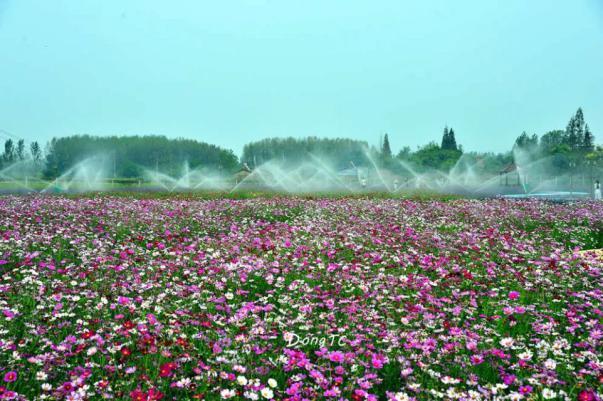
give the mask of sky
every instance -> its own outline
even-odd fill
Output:
[[[444,125],[452,126],[465,150],[507,151],[521,131],[540,134],[563,127],[579,106],[598,143],[603,143],[603,0],[415,0],[214,0],[0,0],[0,140],[9,136],[44,143],[53,137],[77,134],[108,135],[139,135],[152,134],[192,138],[230,148],[239,155],[245,143],[267,137],[349,137],[377,144],[381,135],[388,133],[393,152],[408,144],[413,149],[432,140],[440,141]]]

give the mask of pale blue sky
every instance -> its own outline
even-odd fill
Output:
[[[603,0],[428,0],[424,1],[286,0],[161,1],[135,0],[0,0],[0,128],[28,140],[80,133],[99,134],[157,134],[190,137],[231,148],[239,154],[245,142],[269,136],[298,136],[353,137],[376,144],[381,133],[388,131],[394,151],[406,144],[413,146],[440,139],[444,124],[452,125],[466,150],[507,150],[521,131],[540,133],[564,126],[577,107],[581,106],[599,144],[603,142]]]

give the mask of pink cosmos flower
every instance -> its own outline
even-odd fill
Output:
[[[340,363],[344,361],[344,355],[342,352],[338,351],[334,351],[330,353],[329,353],[328,357],[331,362],[333,362]]]
[[[380,369],[383,368],[384,364],[387,363],[387,359],[388,358],[383,355],[378,354],[372,356],[371,363],[372,367],[376,369]]]
[[[325,391],[324,394],[325,397],[334,397],[338,396],[339,392],[337,388],[336,387],[332,387],[332,388]]]
[[[520,293],[516,291],[510,291],[508,295],[508,298],[511,300],[515,300],[519,298],[520,297]]]
[[[17,372],[13,371],[8,371],[4,376],[4,381],[8,383],[14,382],[17,380],[18,376]]]
[[[474,365],[478,365],[482,363],[484,361],[484,357],[482,355],[474,354],[475,355],[471,355],[470,359],[472,364]]]
[[[154,325],[158,324],[158,321],[154,314],[150,313],[149,312],[146,316],[149,324],[152,325]]]
[[[139,389],[137,389],[130,392],[130,397],[132,401],[146,401],[149,399],[148,398],[147,394]]]
[[[578,401],[594,401],[597,399],[594,392],[591,390],[582,390],[578,395]]]

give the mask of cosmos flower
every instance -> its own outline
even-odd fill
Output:
[[[18,377],[18,375],[16,371],[10,371],[6,373],[5,373],[3,378],[4,382],[11,383],[16,381]]]
[[[344,355],[342,352],[338,351],[334,351],[329,353],[328,358],[331,362],[342,363],[344,360]]]
[[[0,393],[19,399],[216,399],[269,399],[305,401],[350,399],[354,401],[446,399],[473,401],[488,399],[555,399],[602,398],[598,393],[603,375],[596,359],[603,344],[599,285],[603,270],[592,254],[577,251],[596,245],[596,228],[603,219],[603,204],[584,202],[561,204],[533,201],[484,200],[426,201],[391,199],[305,199],[289,197],[265,199],[128,198],[105,196],[97,198],[7,197],[0,198],[0,259],[19,272],[0,282],[0,345],[3,351],[2,375],[19,371],[17,380],[3,383]],[[325,342],[286,341],[314,337]]]

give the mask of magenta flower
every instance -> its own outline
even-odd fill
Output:
[[[342,352],[338,351],[334,351],[330,353],[329,353],[328,357],[331,362],[333,362],[340,363],[344,361],[344,355]]]
[[[150,325],[154,325],[158,324],[158,321],[155,315],[150,313],[146,314],[147,320]]]
[[[484,362],[484,358],[483,356],[478,354],[473,354],[475,355],[471,355],[470,359],[472,364],[474,365],[478,365]]]
[[[17,372],[13,371],[8,371],[4,376],[4,381],[8,383],[14,382],[17,380],[18,376]]]
[[[591,390],[582,390],[578,395],[578,397],[577,397],[579,401],[594,401],[597,399],[595,393]]]
[[[516,291],[510,291],[508,295],[508,298],[511,300],[515,300],[519,298],[520,297],[520,293]]]

